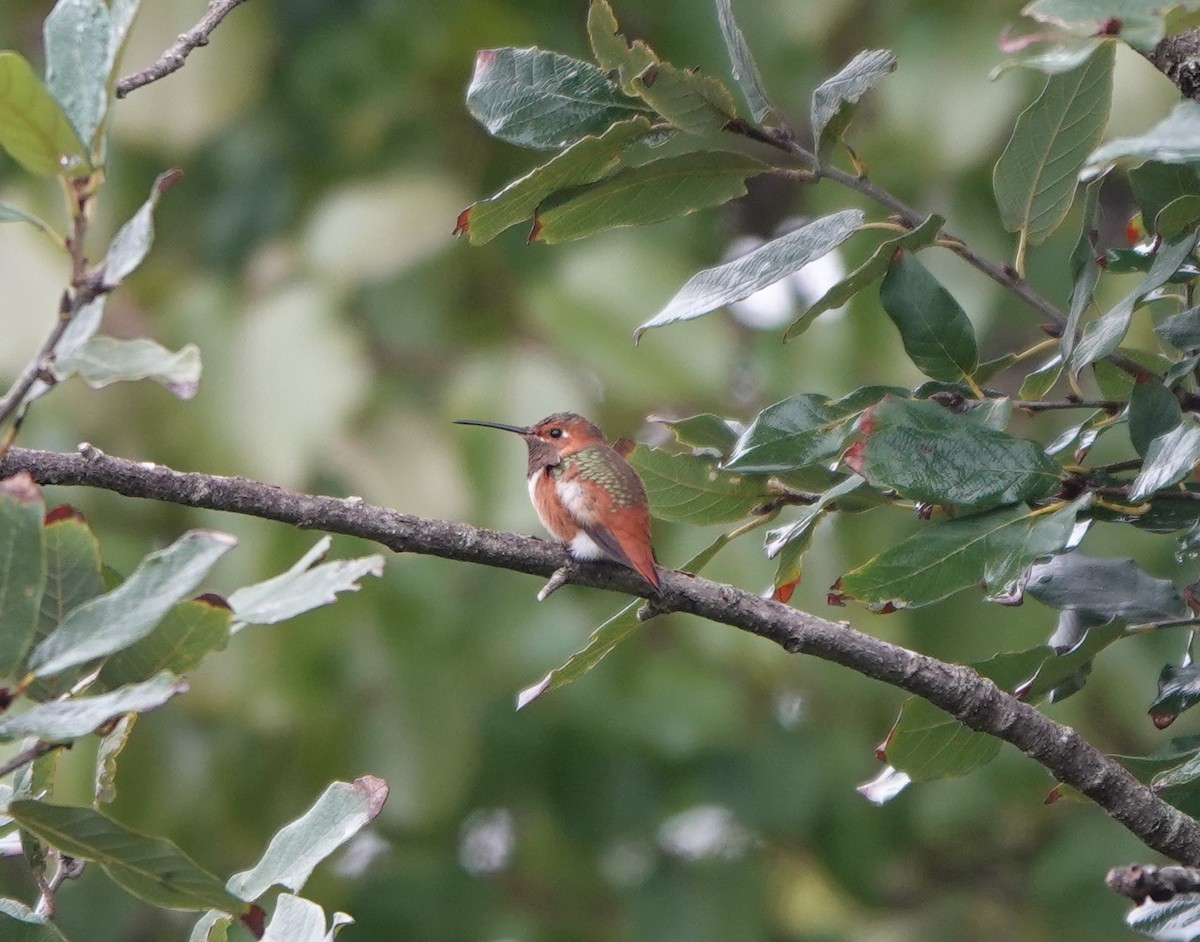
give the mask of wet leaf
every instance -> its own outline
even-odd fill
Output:
[[[1099,142],[1107,121],[1111,101],[1115,43],[1104,43],[1088,60],[1074,70],[1050,76],[1038,98],[1019,116],[1009,142],[994,168],[993,185],[1003,225],[1011,232],[1025,232],[1028,244],[1040,244],[1054,232],[1066,216],[1074,197],[1079,170]]]
[[[547,198],[537,209],[531,241],[554,243],[582,238],[610,228],[649,224],[686,215],[701,209],[723,204],[746,193],[745,179],[771,170],[766,164],[744,154],[719,151],[699,151],[661,159],[621,170],[595,183],[558,192]]]
[[[864,220],[861,210],[845,210],[819,219],[767,243],[755,250],[730,262],[699,272],[690,279],[661,311],[635,331],[635,341],[647,330],[683,320],[693,319],[732,302],[740,300],[798,270],[810,262],[827,254],[848,238]]]
[[[915,366],[931,378],[954,382],[970,377],[978,363],[977,347],[973,328],[965,313],[948,291],[907,251],[894,256],[880,288],[880,301],[898,329],[905,349]]]

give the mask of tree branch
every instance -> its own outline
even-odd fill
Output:
[[[683,612],[735,627],[779,644],[788,652],[814,655],[926,699],[970,727],[1009,742],[1047,768],[1060,781],[1084,793],[1151,848],[1184,864],[1200,864],[1200,823],[1165,802],[1068,727],[1058,724],[966,667],[945,662],[896,646],[838,623],[757,596],[734,587],[678,572],[662,570],[662,587],[654,605],[662,612]],[[418,553],[547,577],[567,564],[567,582],[646,597],[651,591],[636,573],[614,564],[571,565],[562,545],[447,521],[426,519],[367,504],[359,499],[306,495],[239,477],[213,476],[111,457],[86,444],[77,455],[13,448],[0,461],[0,477],[26,471],[42,485],[80,485],[113,491],[124,495],[260,517],[301,527],[366,538],[399,552]]]
[[[207,11],[196,25],[178,36],[177,40],[149,67],[120,79],[116,86],[116,97],[120,99],[139,88],[157,81],[182,68],[189,54],[196,48],[207,44],[211,34],[229,12],[247,0],[210,0]]]

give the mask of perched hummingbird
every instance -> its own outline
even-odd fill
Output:
[[[610,559],[636,571],[656,590],[659,586],[650,534],[648,500],[644,484],[632,466],[607,442],[601,430],[590,421],[574,413],[563,412],[550,415],[528,428],[486,421],[458,420],[457,424],[484,426],[513,432],[523,437],[528,448],[528,487],[535,510],[546,529],[565,544],[574,558],[581,560]]]

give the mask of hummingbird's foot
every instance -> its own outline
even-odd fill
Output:
[[[553,572],[550,578],[547,582],[537,594],[537,599],[539,602],[543,601],[551,594],[559,588],[566,584],[571,570],[570,566],[563,566]]]

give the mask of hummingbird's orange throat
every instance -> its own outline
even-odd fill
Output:
[[[644,485],[634,468],[610,446],[599,428],[581,415],[558,412],[529,427],[474,420],[458,420],[457,424],[496,428],[522,435],[528,447],[528,482],[531,499],[543,526],[567,546],[572,556],[583,560],[607,558],[633,569],[657,590],[659,584],[650,537],[648,501]]]

